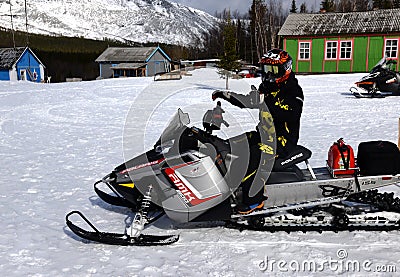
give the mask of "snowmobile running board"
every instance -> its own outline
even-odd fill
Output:
[[[310,201],[293,205],[282,206],[269,208],[264,208],[263,210],[257,211],[247,214],[237,214],[230,216],[233,218],[241,218],[249,216],[253,216],[266,215],[278,212],[291,210],[298,209],[306,208],[314,206],[325,205],[334,203],[338,203],[345,200],[348,197],[329,197],[321,199],[314,201]]]
[[[97,229],[81,212],[77,211],[72,211],[66,215],[66,224],[75,234],[84,239],[101,243],[113,245],[130,246],[151,246],[166,245],[171,244],[179,240],[179,235],[160,235],[162,236],[140,234],[140,235],[136,237],[132,237],[126,234],[122,234],[102,232]],[[74,214],[80,216],[94,231],[88,231],[83,229],[72,223],[69,217]]]

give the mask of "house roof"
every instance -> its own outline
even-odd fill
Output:
[[[168,60],[170,58],[158,47],[109,47],[94,61],[99,62],[125,62],[129,63],[136,62],[146,62],[158,49],[164,54]]]
[[[41,61],[38,58],[32,51],[29,47],[17,47],[13,48],[0,48],[0,69],[8,69],[12,68],[14,64],[16,64],[26,51],[29,51],[34,58],[44,67],[45,67]]]
[[[26,49],[25,47],[17,47],[15,48],[0,48],[0,69],[10,69],[18,60]]]
[[[378,10],[363,12],[333,13],[306,14],[304,13],[290,13],[278,34],[280,36],[309,36],[330,35],[353,34],[368,33],[366,34],[377,33],[387,33],[400,32],[400,9],[381,9],[383,10]]]

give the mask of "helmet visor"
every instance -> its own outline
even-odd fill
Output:
[[[271,73],[274,75],[277,75],[279,71],[279,67],[276,65],[263,65],[263,71],[266,73],[270,72]]]

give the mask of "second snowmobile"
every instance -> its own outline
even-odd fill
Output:
[[[95,184],[94,188],[99,197],[109,204],[128,207],[136,214],[133,220],[127,225],[125,233],[117,234],[99,231],[81,212],[73,211],[66,216],[66,222],[71,230],[82,238],[103,243],[122,245],[160,245],[173,243],[178,240],[179,236],[167,234],[159,236],[141,234],[146,226],[164,215],[176,222],[183,223],[199,221],[215,221],[226,222],[229,227],[242,229],[247,228],[269,231],[346,230],[391,230],[400,228],[400,200],[391,194],[383,195],[376,193],[375,188],[400,183],[400,152],[393,149],[393,156],[398,162],[394,167],[370,176],[366,170],[362,176],[357,168],[347,168],[345,174],[335,174],[326,167],[312,168],[308,162],[313,152],[300,145],[288,158],[281,162],[280,169],[271,171],[264,186],[265,204],[263,209],[247,214],[239,214],[236,210],[236,206],[240,200],[241,182],[246,174],[249,157],[246,150],[238,149],[231,139],[223,139],[195,126],[189,126],[189,115],[179,109],[152,149],[118,166],[109,174]],[[396,212],[390,219],[382,215],[381,210]],[[85,221],[92,230],[87,230],[80,227]],[[298,164],[305,162],[305,169],[299,169]],[[77,220],[81,217],[80,224],[72,222],[73,216]]]
[[[385,56],[373,67],[369,74],[363,77],[359,81],[355,83],[357,87],[349,88],[355,97],[360,98],[382,98],[386,96],[400,96],[400,73],[394,70],[397,62],[395,60],[389,59]]]

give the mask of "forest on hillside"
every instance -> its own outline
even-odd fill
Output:
[[[223,58],[226,54],[227,42],[235,44],[234,53],[230,52],[235,59],[242,60],[247,63],[256,65],[261,56],[269,49],[281,46],[277,35],[280,29],[289,13],[343,12],[364,11],[376,9],[383,9],[400,8],[400,0],[322,0],[320,7],[308,7],[304,2],[298,5],[302,0],[292,0],[289,12],[283,9],[281,0],[253,0],[248,12],[244,14],[227,9],[214,15],[219,19],[220,24],[208,32],[203,34],[203,41],[196,42],[197,47],[190,47],[159,44],[173,60],[177,61],[186,59]],[[99,67],[95,60],[108,46],[157,46],[158,44],[138,44],[133,42],[125,43],[112,40],[93,40],[76,37],[53,36],[32,34],[0,28],[0,47],[29,46],[44,64],[46,66],[45,75],[51,77],[52,82],[63,82],[67,78],[77,77],[86,80],[96,79],[99,75]],[[226,32],[227,28],[234,32]],[[233,36],[228,38],[226,34]]]

